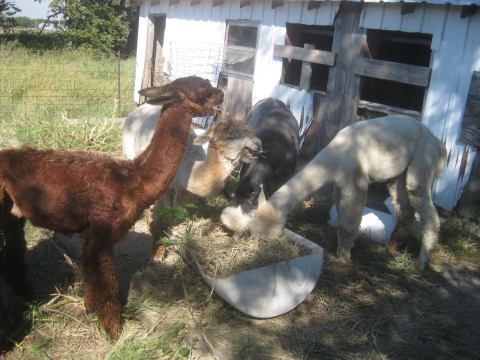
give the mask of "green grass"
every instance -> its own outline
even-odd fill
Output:
[[[122,59],[120,63],[120,92],[118,86],[118,62],[116,56],[99,56],[84,50],[69,50],[36,52],[6,43],[0,43],[0,146],[27,144],[42,148],[86,150],[105,152],[114,152],[120,149],[120,126],[104,119],[126,116],[134,107],[133,96],[135,62],[134,58]]]

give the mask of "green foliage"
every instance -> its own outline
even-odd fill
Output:
[[[24,16],[18,16],[14,18],[17,27],[25,28],[29,28],[36,29],[39,24],[45,21],[44,19],[32,19],[28,17]]]
[[[20,10],[15,6],[14,2],[6,0],[0,0],[0,31],[5,31],[14,26],[15,24],[15,20],[13,17],[14,14]]]
[[[3,44],[3,47],[7,46],[10,48],[16,48],[18,49],[23,48],[40,51],[57,50],[72,48],[72,39],[69,33],[57,31],[55,32],[43,32],[21,31],[19,32],[13,32],[0,34],[0,44]]]
[[[53,13],[57,13],[62,15],[64,19],[67,33],[71,36],[74,47],[83,46],[103,52],[109,52],[118,50],[122,48],[126,45],[129,34],[135,21],[136,13],[126,7],[125,1],[112,0],[108,1],[78,0],[54,0],[50,5]]]

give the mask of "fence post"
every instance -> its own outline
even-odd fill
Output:
[[[117,107],[119,110],[120,112],[121,102],[121,63],[120,58],[121,54],[119,49],[117,55],[117,74],[118,72],[117,79]]]

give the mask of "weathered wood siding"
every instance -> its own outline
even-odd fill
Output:
[[[435,185],[434,203],[449,210],[455,206],[468,179],[475,154],[474,149],[460,142],[458,137],[472,73],[480,70],[480,13],[461,19],[461,7],[448,5],[416,4],[415,11],[402,16],[400,3],[364,3],[360,24],[362,28],[428,33],[432,34],[432,70],[429,89],[426,97],[422,120],[446,145],[448,152],[447,167]],[[189,43],[222,47],[224,43],[226,20],[255,20],[261,22],[256,60],[252,102],[271,96],[277,97],[290,105],[299,122],[313,116],[313,93],[279,84],[282,68],[282,60],[273,56],[275,45],[285,45],[286,22],[322,25],[332,25],[339,6],[339,2],[331,1],[321,2],[320,7],[308,10],[308,1],[300,2],[285,1],[283,5],[272,9],[272,0],[252,1],[250,5],[240,7],[240,0],[225,1],[222,5],[212,6],[213,0],[202,0],[200,4],[191,6],[191,0],[180,0],[178,4],[170,5],[168,0],[162,0],[153,5],[147,1],[141,6],[137,55],[136,92],[140,89],[146,52],[145,48],[149,14],[167,14],[164,48],[166,58],[165,67],[173,73],[177,64],[169,57],[175,44]],[[202,62],[194,57],[196,52],[192,50],[190,62]]]

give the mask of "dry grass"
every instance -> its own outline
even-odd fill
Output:
[[[229,234],[219,225],[215,223],[210,219],[196,218],[185,222],[173,228],[174,239],[179,246],[179,252],[187,257],[192,256],[198,261],[205,273],[213,277],[225,278],[233,274],[272,264],[297,257],[309,254],[308,250],[283,236],[277,239],[269,240],[243,233]]]
[[[105,337],[94,316],[85,315],[82,300],[82,287],[75,277],[29,310],[32,325],[23,337],[18,338],[16,348],[5,354],[5,359],[78,358],[101,359],[206,359],[211,358],[226,359],[472,359],[480,356],[479,307],[480,293],[477,282],[480,277],[478,264],[470,263],[466,268],[450,260],[444,249],[444,242],[433,254],[432,265],[423,272],[417,270],[415,264],[417,253],[392,252],[365,239],[359,239],[353,250],[352,264],[342,265],[333,255],[335,248],[335,230],[326,225],[325,209],[314,207],[308,209],[298,209],[290,218],[288,227],[323,246],[326,254],[324,269],[317,286],[302,304],[292,311],[276,318],[261,320],[248,317],[222,302],[203,281],[196,270],[185,263],[175,251],[170,251],[164,263],[152,265],[145,261],[135,266],[128,263],[121,253],[117,258],[120,276],[129,283],[128,302],[123,312],[124,326],[120,339],[114,342]],[[36,293],[59,280],[51,275],[65,272],[65,261],[56,247],[41,245],[50,240],[46,239],[33,245],[30,262],[44,266],[35,279],[43,284]],[[150,240],[140,238],[131,243],[131,253],[152,246]],[[216,219],[223,203],[209,201],[208,217]],[[209,223],[199,218],[208,211],[200,205],[195,217],[180,225],[186,228],[192,221]]]

